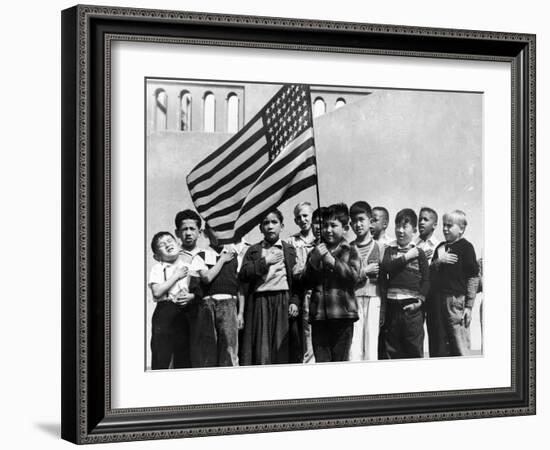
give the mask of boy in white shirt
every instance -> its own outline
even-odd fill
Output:
[[[156,233],[152,240],[151,246],[156,264],[152,267],[148,284],[151,290],[153,298],[156,304],[152,319],[152,334],[151,343],[152,357],[151,366],[153,370],[170,368],[171,363],[173,368],[184,368],[191,367],[189,343],[189,324],[185,313],[191,302],[200,298],[200,285],[199,280],[196,276],[192,276],[194,268],[192,262],[186,261],[179,244],[171,233],[164,231]]]
[[[429,263],[431,263],[434,251],[440,242],[434,235],[434,231],[438,224],[438,216],[436,211],[428,207],[422,207],[420,210],[418,220],[418,229],[419,235],[415,241],[417,247],[423,249]]]
[[[375,242],[377,242],[382,253],[382,258],[385,249],[393,240],[388,236],[386,232],[389,222],[389,212],[385,207],[377,206],[372,209],[372,216],[370,222],[370,232]]]

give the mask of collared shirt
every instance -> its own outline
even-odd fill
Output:
[[[184,294],[189,292],[189,281],[190,275],[196,274],[200,267],[200,258],[191,257],[189,252],[182,253],[174,263],[162,262],[157,262],[151,269],[148,285],[159,284],[164,282],[172,276],[176,267],[181,266],[187,267],[189,271],[187,276],[176,281],[164,296],[160,300],[168,300],[174,298],[179,294],[183,293]]]
[[[432,254],[429,259],[428,257],[428,262],[430,265],[433,258],[433,253],[438,245],[439,245],[441,241],[434,237],[433,233],[432,236],[425,240],[424,240],[419,237],[416,238],[415,241],[417,247],[425,251],[428,250],[432,250]]]
[[[198,253],[202,251],[197,245],[192,250],[188,250],[182,249],[180,253],[180,259],[185,263],[189,265],[190,269],[190,276],[199,276],[198,272],[204,269],[203,265],[199,264],[202,262],[202,258],[197,258]]]
[[[378,244],[381,254],[381,258],[383,258],[385,248],[397,241],[390,239],[385,231],[380,235],[379,239],[374,241]]]
[[[280,253],[283,257],[280,263],[269,265],[268,272],[265,276],[263,283],[257,287],[256,292],[289,290],[289,284],[287,278],[282,241],[280,239],[272,245],[265,241],[261,241],[262,251],[262,258],[265,258],[269,254],[275,254]]]
[[[313,234],[309,240],[305,239],[300,233],[296,233],[288,238],[286,242],[294,247],[296,251],[296,266],[304,270],[308,255],[315,247],[315,238]]]

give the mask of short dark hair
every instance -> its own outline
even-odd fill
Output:
[[[325,207],[318,207],[312,214],[312,221],[316,220],[320,221],[324,214],[327,208]]]
[[[433,209],[429,207],[425,206],[423,206],[422,208],[421,206],[419,213],[419,217],[423,212],[427,212],[431,214],[435,217],[435,222],[439,221],[438,220],[438,216],[437,212]]]
[[[385,207],[381,206],[377,206],[373,208],[372,207],[372,211],[381,211],[384,215],[387,222],[389,222],[389,213],[387,209]]]
[[[200,229],[202,225],[202,220],[198,213],[190,209],[186,209],[177,213],[175,217],[175,226],[178,230],[181,224],[184,220],[194,220],[196,223],[198,228]]]
[[[350,206],[349,213],[350,217],[354,218],[353,217],[359,214],[366,214],[368,218],[372,218],[372,210],[370,206],[367,202],[363,201],[357,201]]]
[[[400,210],[396,215],[395,220],[395,224],[397,225],[403,223],[408,223],[412,225],[412,226],[416,228],[417,224],[417,216],[414,210],[413,210],[409,208],[407,208]]]
[[[324,221],[333,220],[338,220],[343,226],[347,226],[349,223],[349,211],[347,205],[344,203],[338,203],[330,206],[325,210],[323,216],[322,216]]]
[[[279,209],[275,208],[271,208],[264,214],[262,216],[260,223],[261,224],[266,217],[270,214],[275,214],[279,220],[282,225],[284,222],[284,220],[283,215]]]
[[[154,254],[157,254],[158,250],[158,243],[161,238],[165,236],[168,236],[172,237],[175,241],[175,238],[172,233],[171,233],[167,231],[160,231],[154,235],[151,241],[151,248]]]

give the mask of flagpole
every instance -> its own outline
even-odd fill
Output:
[[[311,125],[313,137],[313,146],[315,158],[315,162],[316,182],[315,186],[316,190],[316,195],[319,214],[319,220],[322,231],[323,225],[323,218],[321,212],[321,207],[319,187],[319,168],[317,154],[317,148],[315,142],[315,129],[313,121],[314,120],[311,99],[311,90],[309,85],[307,85],[308,99],[309,108],[311,116]],[[323,241],[322,236],[321,232],[319,238],[321,242]]]

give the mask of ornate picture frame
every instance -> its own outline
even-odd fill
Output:
[[[535,36],[528,34],[408,27],[403,26],[193,13],[79,5],[62,12],[62,415],[62,437],[77,444],[324,428],[535,414]],[[324,397],[127,408],[114,408],[112,400],[112,375],[111,334],[116,324],[112,323],[111,185],[116,174],[112,172],[111,52],[114,42],[135,42],[154,43],[160,46],[181,44],[262,49],[291,50],[464,61],[502,62],[510,65],[511,203],[511,303],[510,385],[486,388],[365,395]]]

